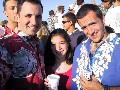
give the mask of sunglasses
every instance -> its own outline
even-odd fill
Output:
[[[64,24],[67,22],[71,22],[69,21],[62,21],[63,25]]]

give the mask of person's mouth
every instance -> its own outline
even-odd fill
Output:
[[[96,34],[98,33],[94,33],[94,35],[93,33],[91,37],[94,39],[96,39],[98,35]]]
[[[28,26],[31,30],[36,30],[36,27],[32,27]]]

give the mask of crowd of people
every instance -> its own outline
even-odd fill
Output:
[[[49,16],[47,21],[42,21],[43,6],[40,0],[4,0],[3,3],[4,10],[3,11],[7,19],[0,23],[0,32],[4,31],[5,32],[0,34],[0,90],[49,90],[50,84],[47,76],[51,74],[55,74],[60,76],[58,90],[120,90],[120,57],[119,59],[120,51],[120,11],[119,13],[120,5],[120,0],[101,0],[101,5],[96,5],[95,0],[91,0],[91,4],[86,4],[84,0],[74,0],[72,5],[70,4],[66,13],[64,13],[65,6],[61,5],[57,5],[56,10],[49,10]]]

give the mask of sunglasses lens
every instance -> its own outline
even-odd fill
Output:
[[[68,21],[62,21],[63,25],[64,24],[67,22],[70,22]]]
[[[67,23],[65,22],[67,21],[62,21],[63,24]]]

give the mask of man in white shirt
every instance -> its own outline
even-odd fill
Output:
[[[114,29],[115,33],[120,33],[120,0],[116,0],[112,1],[113,8],[109,9],[107,13],[106,14],[105,19],[105,23],[108,27],[109,26]]]
[[[62,18],[64,11],[64,6],[59,6],[58,9],[58,13],[56,13],[57,23],[55,23],[55,29],[60,28],[62,28]]]

